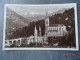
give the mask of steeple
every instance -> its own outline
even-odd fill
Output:
[[[37,30],[35,25],[34,34],[34,39],[36,43],[37,41]]]
[[[37,30],[35,25],[35,32]]]
[[[49,18],[47,10],[46,11],[46,15],[45,22],[45,26],[49,26]]]
[[[46,9],[46,14],[45,25],[45,40],[47,40],[47,36],[49,24],[49,17]]]
[[[41,27],[39,25],[39,36],[41,36]]]
[[[41,31],[41,27],[39,25],[39,31]]]
[[[48,15],[48,14],[46,9],[46,19]]]

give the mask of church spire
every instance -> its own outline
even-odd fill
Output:
[[[46,14],[45,25],[45,40],[47,40],[48,29],[49,25],[49,17],[46,9]]]
[[[34,41],[37,42],[37,30],[35,25],[34,34]]]
[[[41,27],[39,25],[39,36],[41,36]]]
[[[39,25],[39,31],[41,31],[41,27]]]
[[[37,30],[35,25],[35,32]]]
[[[48,13],[46,9],[46,19],[48,17]]]

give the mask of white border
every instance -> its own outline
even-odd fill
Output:
[[[5,48],[5,33],[6,23],[5,25],[6,21],[6,6],[10,6],[8,5],[12,6],[11,5],[17,6],[15,5],[23,6],[21,5],[28,6],[36,6],[36,4],[33,5],[33,4],[28,5],[30,4],[26,5],[28,4],[5,4],[5,6],[4,13],[5,11],[4,16],[4,25],[3,38],[3,50],[64,50],[77,51],[79,50],[79,48],[78,44],[79,46],[78,41],[78,25],[77,21],[78,23],[77,16],[77,4],[75,3],[68,3],[66,4],[37,4],[37,6],[44,6],[48,5],[46,6],[53,5],[73,5],[75,10],[74,9],[75,13],[75,27],[76,39],[76,48],[32,48],[34,47],[30,48]]]

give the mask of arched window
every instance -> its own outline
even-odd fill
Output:
[[[9,44],[12,44],[12,41],[9,41]]]
[[[58,29],[61,30],[61,28]]]
[[[17,43],[17,45],[20,44],[20,40],[18,40]]]
[[[13,44],[16,45],[16,40],[15,41],[14,39]]]

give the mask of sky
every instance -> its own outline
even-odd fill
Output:
[[[42,14],[40,15],[46,14],[46,11],[49,13],[55,12],[61,9],[66,8],[71,8],[75,6],[74,4],[52,4],[48,5],[50,4],[46,5],[48,4],[44,5],[46,4],[42,5],[33,5],[19,4],[8,4],[5,6],[11,9],[20,15],[24,15],[23,16],[31,14],[33,15],[36,14]]]

